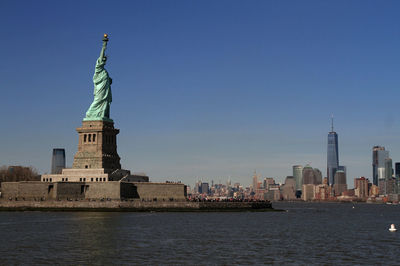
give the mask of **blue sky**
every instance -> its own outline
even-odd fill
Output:
[[[335,115],[335,129],[339,135],[339,161],[348,168],[348,182],[352,187],[354,178],[361,176],[371,177],[372,145],[383,145],[388,149],[394,162],[400,161],[400,127],[398,102],[400,97],[400,26],[399,1],[67,1],[2,1],[0,5],[0,25],[2,60],[0,67],[1,114],[0,165],[33,165],[42,173],[49,172],[52,148],[64,147],[67,154],[67,165],[71,165],[77,146],[77,128],[93,98],[92,78],[95,62],[100,52],[102,33],[110,34],[107,69],[113,79],[111,115],[120,131],[118,139],[118,150],[123,168],[146,172],[153,181],[179,180],[192,185],[196,179],[224,181],[230,178],[249,185],[254,169],[264,177],[275,177],[281,182],[292,173],[291,165],[309,163],[326,174],[326,149],[331,113]]]

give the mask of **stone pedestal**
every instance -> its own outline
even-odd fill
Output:
[[[119,129],[114,129],[114,122],[104,121],[82,121],[82,127],[76,129],[79,135],[78,150],[74,157],[72,169],[105,169],[106,174],[118,169],[121,169],[120,158],[117,152],[117,145],[116,136],[119,132]]]
[[[63,169],[61,174],[42,175],[42,182],[107,182],[112,181],[139,182],[149,182],[149,177],[144,174],[131,174],[129,170],[121,169],[120,158],[117,152],[116,136],[120,130],[114,128],[113,122],[109,121],[82,121],[82,127],[76,129],[79,135],[78,150],[74,157],[73,167],[70,169]]]

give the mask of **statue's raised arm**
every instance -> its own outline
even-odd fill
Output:
[[[103,45],[101,50],[100,55],[96,62],[95,72],[93,77],[94,87],[94,99],[86,114],[85,120],[95,120],[112,121],[110,118],[110,105],[112,101],[111,86],[111,79],[108,73],[104,67],[107,59],[105,52],[107,45],[108,39],[108,35],[104,33],[103,41]]]
[[[107,45],[107,43],[109,39],[108,40],[108,35],[106,34],[104,34],[103,41],[103,47],[102,47],[99,59],[102,60],[106,61],[107,59],[106,55],[105,57],[105,52]]]

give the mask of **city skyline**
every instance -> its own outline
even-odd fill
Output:
[[[173,3],[158,1],[128,3],[94,8],[89,2],[80,4],[79,8],[71,4],[49,2],[39,7],[27,0],[22,11],[20,3],[6,1],[2,6],[0,20],[5,27],[0,28],[4,53],[0,71],[5,75],[2,83],[3,101],[0,110],[4,115],[1,127],[0,165],[32,165],[42,173],[50,172],[52,148],[65,148],[67,166],[71,166],[76,149],[76,128],[85,114],[92,91],[92,66],[98,55],[92,52],[94,40],[107,31],[114,42],[108,53],[113,62],[109,70],[113,80],[113,109],[111,115],[122,132],[118,140],[118,149],[123,167],[148,174],[153,181],[161,181],[174,177],[190,185],[195,178],[226,178],[248,184],[254,169],[263,176],[271,176],[283,183],[286,177],[292,175],[292,165],[308,165],[326,171],[326,136],[329,114],[334,113],[337,122],[335,128],[340,134],[340,159],[347,168],[347,183],[352,184],[353,178],[364,176],[372,180],[371,149],[377,145],[387,147],[394,163],[400,161],[400,121],[395,99],[400,96],[399,61],[398,7],[399,3],[391,0],[384,5],[370,1],[323,3],[317,1],[280,3],[256,1],[251,5],[235,1],[188,3],[179,0]],[[105,13],[110,18],[105,22],[96,20],[96,14]],[[378,101],[386,103],[374,109]]]

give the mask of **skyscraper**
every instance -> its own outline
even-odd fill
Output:
[[[395,177],[398,178],[400,177],[400,162],[396,162],[395,165]]]
[[[373,171],[372,175],[373,179],[373,184],[377,186],[378,186],[378,183],[379,179],[387,177],[385,175],[385,159],[389,157],[389,152],[385,150],[385,147],[379,146],[374,146],[373,148],[373,152],[372,165]]]
[[[396,162],[395,165],[395,193],[400,193],[400,162]]]
[[[368,179],[367,179],[364,177],[359,177],[361,178],[356,178],[354,184],[355,182],[354,188],[355,186],[355,196],[361,198],[367,198],[369,193],[368,192]]]
[[[209,192],[209,184],[207,183],[201,183],[201,193],[203,194],[207,194],[208,196]]]
[[[252,186],[253,186],[253,191],[255,192],[257,190],[258,186],[258,179],[256,171],[254,171]]]
[[[339,170],[337,171],[336,171],[334,179],[334,192],[336,196],[340,196],[342,193],[343,192],[347,190],[346,178],[346,174],[344,171],[340,170]]]
[[[338,136],[333,127],[333,117],[332,115],[331,122],[331,130],[328,135],[327,157],[327,174],[329,185],[333,185],[334,183],[334,178],[335,174],[338,169],[339,165],[338,146]]]
[[[275,184],[275,182],[274,178],[266,177],[268,178],[264,178],[263,184],[263,188],[267,190],[269,190],[270,186]]]
[[[303,166],[299,165],[294,165],[293,168],[293,175],[296,181],[296,189],[297,191],[302,189],[303,180],[303,176],[302,172],[303,170]]]
[[[308,164],[303,168],[303,174],[302,172],[303,178],[303,185],[314,184],[315,184],[315,173],[313,168]]]
[[[296,199],[296,181],[294,177],[292,176],[287,176],[285,180],[285,184],[280,187],[281,194],[283,199],[286,200],[292,200]]]
[[[385,179],[387,180],[392,179],[393,171],[393,166],[392,159],[389,157],[385,159]]]
[[[65,152],[65,150],[64,149],[56,148],[57,149],[53,149],[52,161],[51,170],[51,174],[61,174],[63,168],[64,169],[66,167]]]
[[[339,164],[338,170],[340,170],[344,172],[345,173],[347,173],[347,169],[346,166],[340,166]]]
[[[322,184],[322,174],[320,170],[316,168],[313,169],[308,163],[303,169],[302,176],[303,174],[303,185],[306,184],[306,185],[313,184],[315,185]]]
[[[392,159],[389,157],[388,156],[385,160],[385,164],[384,189],[385,195],[395,193],[396,190],[397,192],[395,181],[392,177],[393,175],[393,166]]]
[[[315,168],[313,169],[314,171],[314,184],[322,184],[322,173],[319,169]]]

